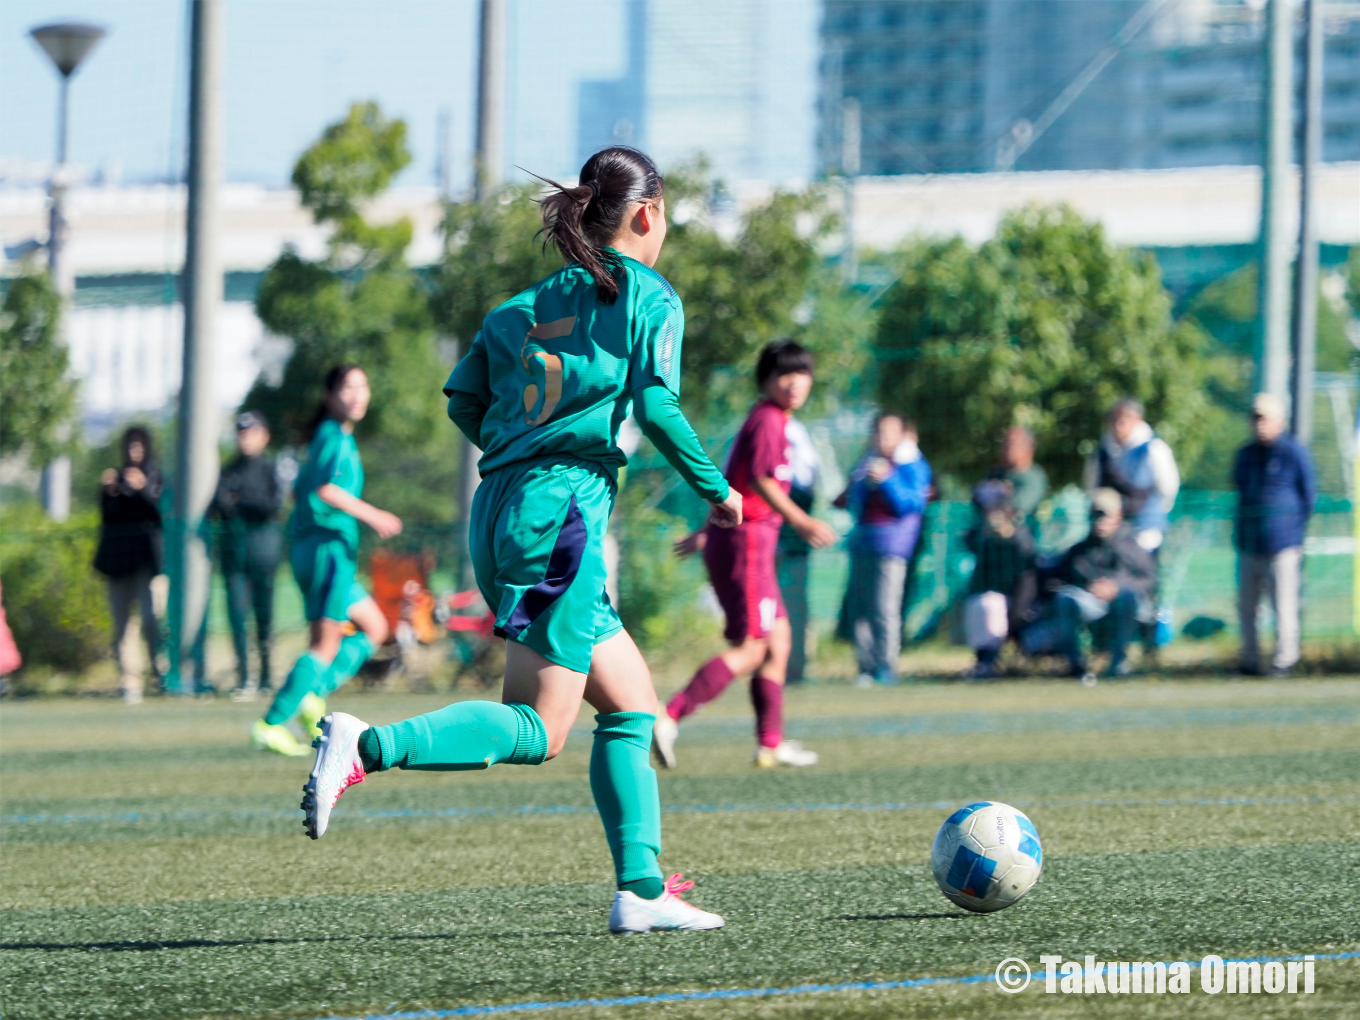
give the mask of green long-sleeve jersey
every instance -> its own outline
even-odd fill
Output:
[[[570,457],[597,463],[614,475],[628,460],[618,445],[619,428],[634,409],[643,430],[701,497],[714,502],[727,498],[728,484],[704,452],[678,405],[683,319],[682,303],[667,281],[648,266],[612,251],[622,291],[614,305],[601,302],[593,278],[581,265],[570,265],[500,305],[488,315],[478,336],[445,385],[450,418],[484,451],[479,466],[483,475],[510,464],[548,457]]]

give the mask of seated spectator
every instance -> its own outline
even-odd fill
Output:
[[[966,675],[978,679],[997,676],[996,659],[1008,636],[1017,635],[1028,620],[1035,601],[1034,540],[1016,503],[1010,482],[993,479],[981,483],[975,488],[973,502],[979,518],[964,539],[976,560],[964,606],[963,624],[965,639],[976,654],[978,660]]]
[[[1072,675],[1093,680],[1081,648],[1081,631],[1088,627],[1096,646],[1110,651],[1109,676],[1126,676],[1130,672],[1126,657],[1127,648],[1135,636],[1139,622],[1150,620],[1154,609],[1156,570],[1151,553],[1140,544],[1132,527],[1124,519],[1121,493],[1103,487],[1092,494],[1092,521],[1089,536],[1069,549],[1046,574],[1044,586],[1054,594],[1044,617],[1024,630],[1021,645],[1028,654],[1059,653],[1067,658]]]
[[[1012,489],[1010,500],[1019,522],[1027,526],[1033,535],[1035,513],[1039,505],[1048,496],[1049,484],[1047,474],[1035,460],[1036,441],[1033,433],[1027,427],[1015,426],[1006,431],[1002,440],[998,467],[986,478],[1010,483]]]
[[[930,467],[918,450],[916,425],[894,414],[883,414],[876,419],[871,449],[853,469],[847,489],[835,503],[848,508],[856,522],[849,538],[851,565],[845,611],[857,653],[860,686],[897,682],[896,665],[901,643],[903,593],[907,567],[920,533],[922,517],[929,495],[931,476]]]

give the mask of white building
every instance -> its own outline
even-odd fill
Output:
[[[1260,168],[1235,166],[1149,171],[1074,171],[858,178],[851,195],[855,239],[858,246],[890,250],[911,236],[962,236],[974,244],[991,236],[1004,213],[1027,203],[1069,203],[1085,216],[1103,223],[1112,241],[1121,245],[1186,250],[1248,246],[1256,240],[1260,201]],[[179,389],[183,311],[175,295],[184,249],[184,190],[156,186],[76,188],[70,197],[71,255],[78,284],[69,331],[73,370],[82,381],[82,413],[87,426],[98,431],[136,412],[168,409]],[[230,184],[222,191],[222,258],[226,275],[226,297],[217,326],[216,382],[219,405],[225,412],[236,407],[260,372],[283,367],[289,342],[266,333],[251,304],[262,272],[289,244],[309,258],[326,251],[326,238],[291,191]],[[1320,241],[1334,245],[1360,245],[1360,163],[1333,163],[1320,169]],[[408,216],[416,226],[408,260],[417,265],[433,263],[439,257],[441,208],[433,188],[392,190],[368,211],[376,221]],[[0,243],[11,250],[46,233],[46,195],[38,188],[0,189]],[[738,210],[768,197],[771,185],[753,183],[734,187]]]
[[[72,370],[81,381],[82,421],[96,435],[132,414],[167,410],[179,391],[184,313],[177,296],[178,276],[185,249],[185,189],[163,186],[74,188],[68,195],[68,217],[71,227],[68,253],[78,282],[67,330]],[[286,339],[269,336],[253,311],[253,298],[259,275],[287,245],[314,259],[326,253],[326,232],[318,228],[292,191],[266,189],[251,185],[226,185],[221,192],[221,259],[227,275],[226,297],[217,321],[214,381],[219,405],[226,412],[237,407],[262,369],[281,368],[289,348]],[[376,202],[370,212],[380,222],[408,215],[416,226],[410,257],[425,264],[437,259],[440,248],[438,227],[442,213],[433,188],[397,191]],[[0,241],[9,253],[29,241],[46,237],[48,200],[44,190],[32,187],[0,190]],[[17,263],[6,262],[6,273],[17,271]]]

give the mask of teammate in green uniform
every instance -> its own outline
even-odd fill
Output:
[[[477,580],[508,646],[502,703],[464,702],[389,726],[373,727],[339,711],[324,718],[315,764],[304,791],[305,829],[315,839],[325,832],[332,807],[345,788],[385,769],[468,770],[500,763],[539,764],[560,752],[583,698],[597,710],[589,779],[615,865],[617,887],[609,919],[611,931],[719,927],[723,919],[686,903],[679,894],[691,886],[677,874],[664,880],[656,859],[661,847],[659,796],[648,753],[658,704],[647,666],[606,595],[603,541],[625,458],[618,445],[619,428],[632,410],[643,430],[727,527],[741,522],[741,499],[708,458],[678,407],[683,310],[674,290],[653,268],[666,234],[662,179],[649,159],[632,148],[614,147],[595,154],[583,166],[578,187],[558,189],[543,201],[545,230],[568,265],[494,310],[445,387],[450,418],[481,450],[482,481],[472,505],[469,541]]]
[[[325,712],[324,697],[350,679],[388,635],[388,623],[375,602],[356,580],[359,525],[363,521],[383,539],[401,533],[400,519],[361,500],[365,476],[353,433],[354,424],[365,416],[371,395],[366,374],[355,365],[343,364],[332,368],[325,378],[325,400],[319,409],[307,459],[295,483],[296,503],[288,528],[292,541],[290,563],[304,597],[305,614],[310,626],[310,648],[300,656],[263,718],[254,723],[251,736],[254,746],[286,755],[305,755],[308,749],[294,738],[286,723],[297,714],[309,739],[318,735]],[[356,632],[346,634],[351,622]]]

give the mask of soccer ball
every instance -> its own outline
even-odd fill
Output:
[[[1014,904],[1033,887],[1039,878],[1042,864],[1042,848],[1035,826],[1024,813],[1006,804],[986,801],[968,804],[949,815],[937,834],[932,847],[932,872],[943,894],[955,904],[975,912],[993,912]]]

